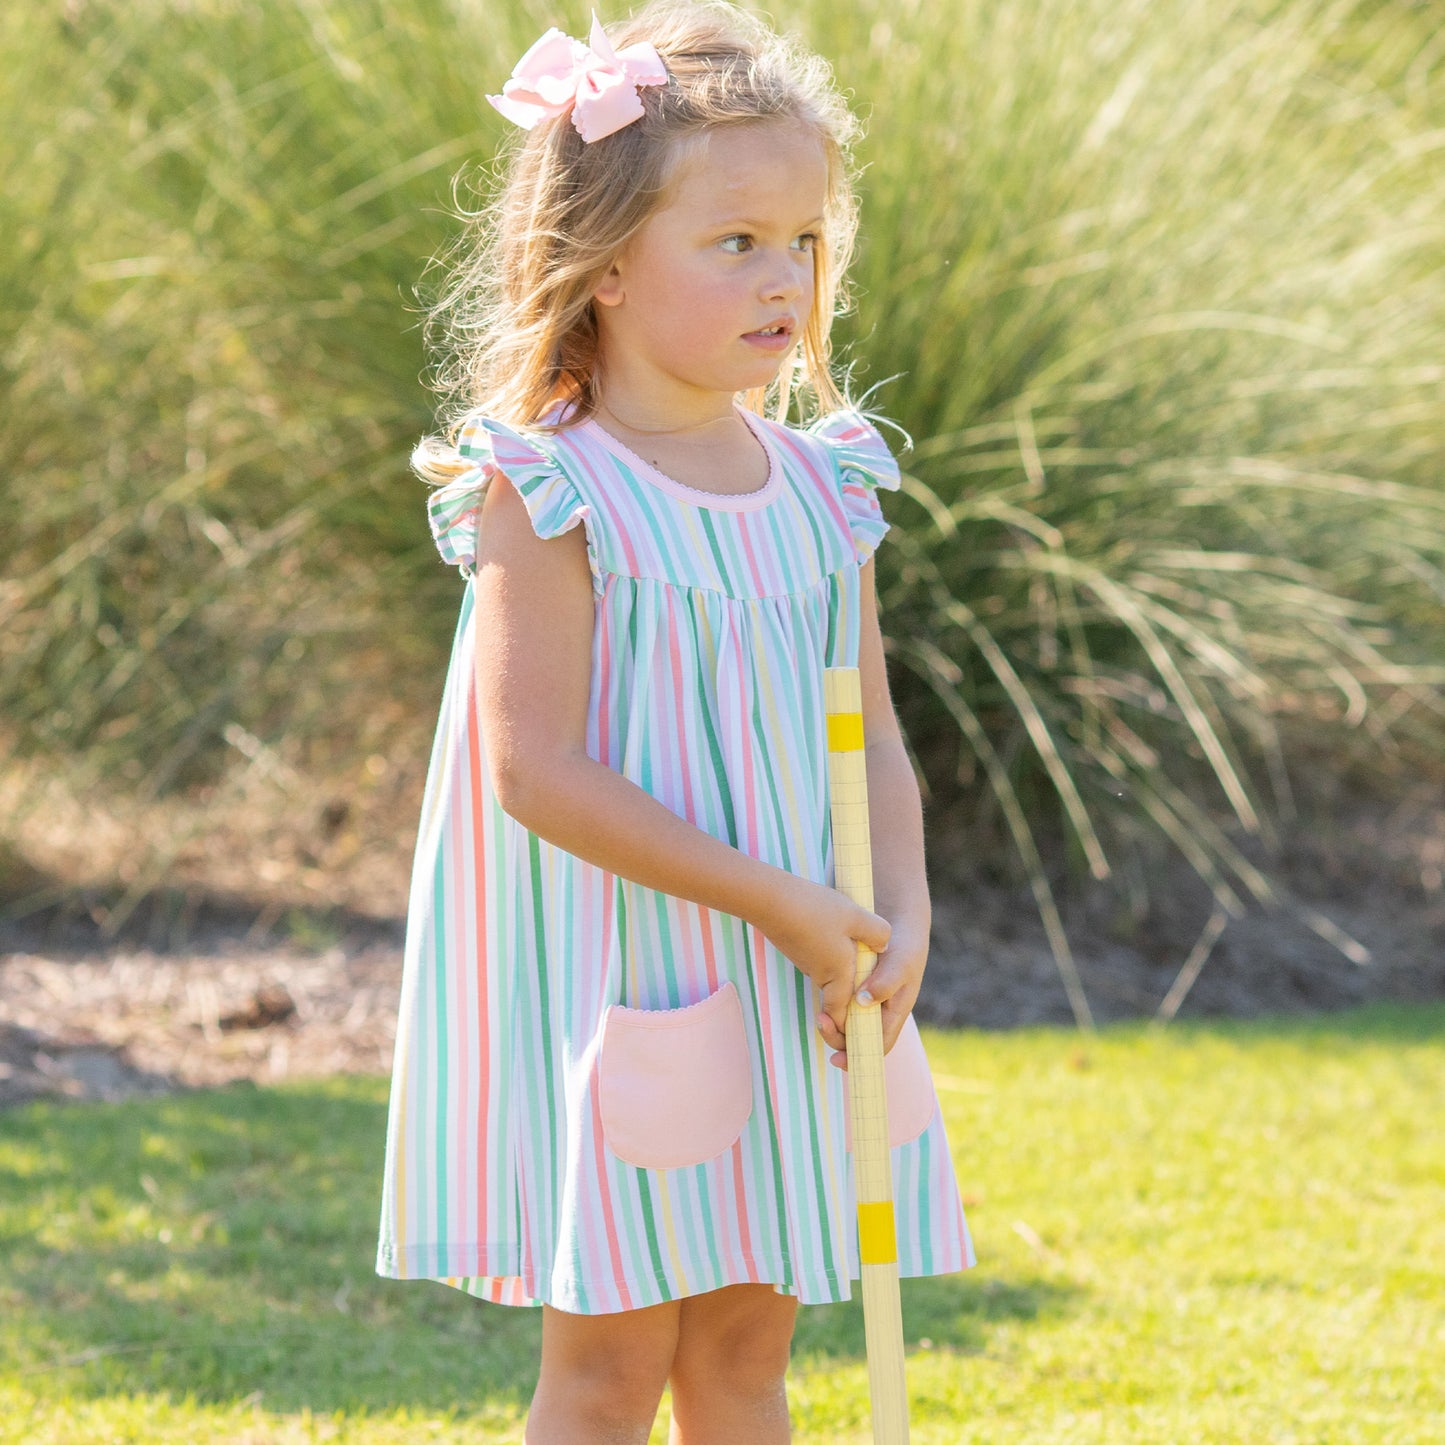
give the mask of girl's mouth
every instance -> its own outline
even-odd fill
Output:
[[[744,340],[763,349],[782,351],[790,345],[792,340],[792,328],[788,323],[781,322],[745,334]]]

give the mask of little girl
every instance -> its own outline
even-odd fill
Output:
[[[847,151],[853,125],[824,68],[725,5],[650,5],[611,40],[595,22],[588,46],[551,30],[526,53],[493,105],[525,130],[468,272],[451,296],[463,407],[453,442],[418,449],[439,551],[468,578],[429,773],[414,873],[388,1138],[379,1273],[442,1280],[495,1303],[543,1306],[542,1362],[525,1434],[530,1445],[647,1441],[664,1387],[671,1384],[674,1443],[767,1445],[790,1438],[784,1380],[797,1304],[848,1299],[858,1263],[843,1066],[857,942],[881,953],[862,1002],[882,1005],[901,1274],[965,1269],[973,1259],[928,1066],[912,1019],[930,931],[919,794],[888,696],[870,558],[886,529],[875,490],[898,486],[898,469],[875,428],[843,404],[828,371],[829,331],[855,225]],[[878,917],[831,889],[822,675],[829,665],[861,667]],[[787,412],[795,371],[823,414],[804,430],[761,414]]]

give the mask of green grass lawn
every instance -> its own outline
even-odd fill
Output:
[[[1381,1008],[1302,1022],[1114,1028],[1095,1038],[1060,1032],[927,1035],[982,1263],[971,1275],[904,1284],[915,1443],[1140,1442],[1423,1445],[1440,1439],[1445,1402],[1445,1159],[1439,1126],[1445,1101],[1445,1006]],[[0,1115],[0,1441],[40,1445],[149,1442],[515,1442],[535,1368],[537,1314],[482,1305],[437,1285],[382,1282],[371,1274],[386,1085],[375,1078],[341,1078],[271,1089],[239,1088],[112,1106],[32,1106]],[[866,1441],[861,1316],[852,1305],[803,1312],[792,1386],[798,1440]]]

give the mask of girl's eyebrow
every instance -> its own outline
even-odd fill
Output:
[[[706,229],[766,230],[771,223],[748,216],[724,214],[709,220],[706,225]],[[819,228],[824,224],[824,217],[816,216],[793,229],[797,231]]]

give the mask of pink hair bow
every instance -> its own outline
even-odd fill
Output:
[[[644,115],[638,87],[664,85],[669,77],[655,47],[644,42],[629,46],[619,53],[612,48],[594,12],[589,47],[552,27],[521,58],[500,95],[486,98],[505,118],[524,128],[571,111],[572,124],[584,141],[590,143],[623,128]]]

